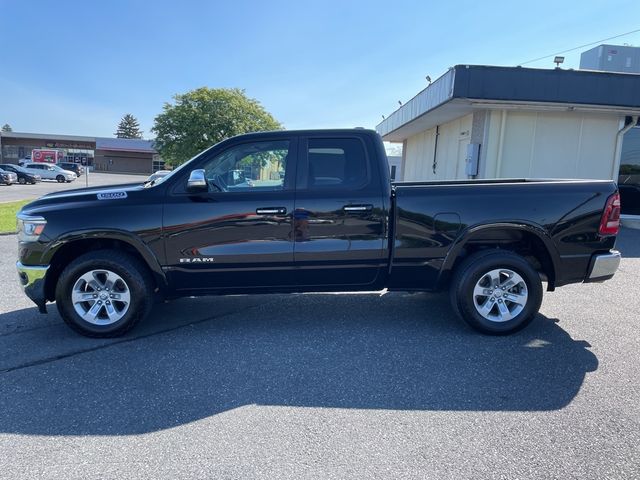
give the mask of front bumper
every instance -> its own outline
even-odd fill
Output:
[[[45,279],[49,265],[35,266],[28,266],[24,265],[20,262],[16,262],[16,266],[21,286],[22,286],[25,293],[38,307],[41,313],[46,313]]]
[[[587,282],[598,282],[607,280],[613,277],[619,266],[621,258],[621,253],[615,250],[611,250],[607,253],[594,255],[591,260],[586,281]]]

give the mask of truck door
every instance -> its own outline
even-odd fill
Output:
[[[368,152],[367,145],[360,136],[309,137],[301,139],[300,149],[301,153],[297,175],[294,220],[295,239],[294,252],[297,284],[302,287],[335,288],[340,285],[352,286],[374,286],[387,262],[386,234],[387,214],[382,197],[381,177],[378,169],[379,165]]]
[[[204,169],[209,191],[193,195],[187,192],[186,183],[190,172],[186,171],[181,179],[166,197],[163,232],[165,243],[167,276],[172,286],[179,290],[199,291],[214,290],[229,291],[249,288],[294,286],[293,265],[293,229],[294,189],[297,139],[280,135],[275,139],[252,139],[230,146],[188,169]]]

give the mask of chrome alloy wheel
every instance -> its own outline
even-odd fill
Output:
[[[92,324],[103,326],[110,325],[120,320],[127,312],[130,306],[130,290],[123,278],[110,270],[92,270],[82,275],[74,284],[71,295],[73,307],[78,315],[84,320]]]
[[[513,270],[503,268],[489,271],[480,278],[474,287],[473,296],[474,305],[478,313],[488,320],[494,322],[503,322],[511,320],[521,313],[527,304],[528,296],[527,286],[523,278]]]

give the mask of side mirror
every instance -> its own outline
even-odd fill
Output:
[[[206,191],[208,188],[207,183],[205,177],[205,169],[197,169],[192,171],[191,170],[189,177],[187,185],[187,190],[191,192],[199,192]]]

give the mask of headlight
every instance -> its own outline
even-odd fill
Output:
[[[30,242],[37,241],[44,229],[47,222],[43,217],[29,215],[20,213],[17,215],[18,237],[19,241]]]

